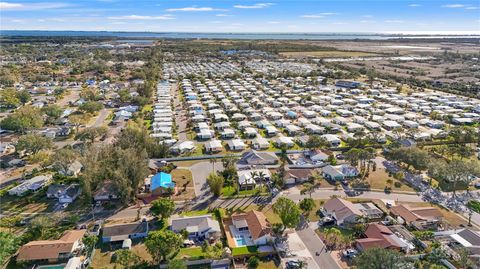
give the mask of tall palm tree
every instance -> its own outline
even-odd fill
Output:
[[[250,174],[252,179],[256,181],[258,178],[258,172],[256,171],[252,171]]]
[[[264,183],[266,178],[266,174],[262,171],[259,171],[257,175],[258,177],[258,179],[260,183],[260,189],[263,190],[263,183]]]
[[[216,158],[212,158],[209,160],[212,165],[212,172],[216,171],[215,170],[215,164],[217,161],[217,159]]]

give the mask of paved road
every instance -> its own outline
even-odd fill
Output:
[[[318,265],[321,269],[325,268],[332,269],[342,269],[331,256],[329,252],[326,252],[325,244],[321,240],[312,228],[308,225],[307,227],[301,230],[297,230],[297,233],[311,254],[313,258]],[[316,252],[320,253],[317,257]],[[311,225],[316,225],[315,223]]]
[[[186,124],[188,120],[188,116],[186,113],[187,109],[183,109],[182,105],[183,105],[180,99],[180,91],[177,91],[177,84],[172,84],[171,90],[174,97],[174,98],[175,120],[178,127],[177,130],[178,135],[178,139],[180,142],[188,140],[187,135],[187,128]]]
[[[389,200],[407,202],[423,202],[422,198],[415,194],[393,193],[388,194],[381,192],[368,191],[356,196],[350,197],[352,198],[377,199]],[[312,199],[328,199],[332,196],[335,195],[343,197],[349,197],[343,190],[334,191],[336,190],[327,190],[319,189],[312,194]],[[299,194],[298,192],[292,193],[288,190],[277,196],[285,196],[297,202],[308,196]]]

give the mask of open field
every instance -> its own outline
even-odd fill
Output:
[[[329,51],[328,50],[324,51],[313,51],[291,52],[281,52],[280,55],[288,57],[292,57],[296,58],[303,57],[313,57],[324,58],[345,57],[360,57],[377,56],[379,55],[375,53],[356,51],[341,51],[333,50]]]

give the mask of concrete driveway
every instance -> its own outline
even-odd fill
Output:
[[[203,161],[205,162],[200,162],[193,165],[189,167],[183,167],[179,166],[179,168],[189,169],[192,173],[193,180],[195,193],[196,197],[202,197],[206,196],[211,192],[207,183],[207,178],[209,174],[213,172],[213,168],[215,168],[215,171],[223,171],[223,166],[221,162],[217,161],[214,165],[208,161]]]
[[[324,244],[315,232],[314,229],[317,224],[315,223],[310,223],[306,228],[296,231],[299,237],[310,253],[312,257],[317,264],[319,268],[340,269],[341,268],[326,249]],[[318,256],[316,255],[317,251],[319,254]]]

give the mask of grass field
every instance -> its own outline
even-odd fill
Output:
[[[333,58],[354,57],[360,57],[377,56],[378,54],[366,52],[356,51],[345,51],[329,50],[331,51],[325,50],[327,51],[315,51],[293,52],[285,52],[279,53],[283,56],[290,57],[308,57],[329,58]]]

